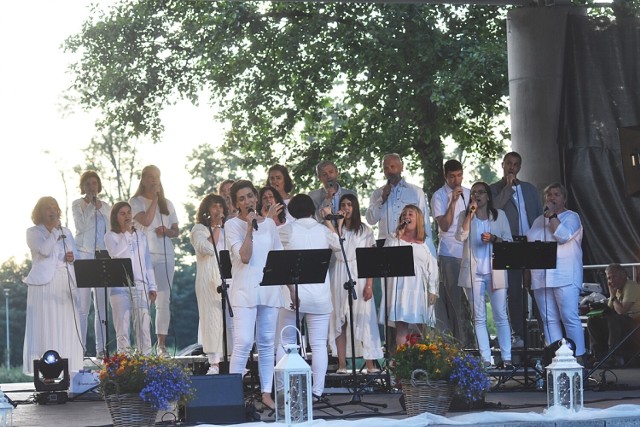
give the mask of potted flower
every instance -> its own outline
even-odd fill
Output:
[[[171,359],[154,356],[146,356],[139,353],[126,354],[118,353],[109,358],[104,358],[103,365],[99,376],[101,389],[108,407],[115,426],[137,426],[154,425],[158,409],[170,410],[172,402],[185,403],[191,396],[191,379],[187,370]]]
[[[398,346],[390,364],[390,368],[403,392],[407,414],[411,416],[426,412],[441,415],[448,411],[451,401],[454,396],[465,402],[470,403],[483,398],[490,385],[484,366],[480,358],[469,353],[464,352],[454,339],[430,328],[424,335],[414,334],[407,336],[407,343]]]

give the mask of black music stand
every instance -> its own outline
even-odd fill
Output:
[[[108,345],[109,341],[108,312],[108,297],[107,289],[113,287],[125,287],[133,284],[133,272],[131,259],[127,258],[101,258],[103,259],[74,260],[74,267],[76,278],[76,283],[79,288],[104,288],[105,319],[103,320],[106,332],[104,353],[105,357],[109,357]]]
[[[297,303],[298,299],[298,285],[318,283],[323,283],[326,279],[332,251],[328,249],[283,250],[269,251],[263,273],[264,273],[260,286],[283,285],[289,285],[293,284],[295,288],[295,299],[294,304],[296,316],[296,326],[300,331],[299,307]]]
[[[548,242],[536,241],[532,242],[520,241],[515,242],[499,242],[493,243],[493,270],[522,270],[522,285],[524,290],[525,270],[538,269],[555,269],[557,258],[557,242]],[[523,315],[522,319],[523,327],[523,351],[524,373],[524,382],[525,388],[528,384],[528,337],[527,318],[528,310],[527,297],[528,293],[523,291]]]
[[[391,246],[387,247],[356,248],[356,252],[358,273],[358,278],[384,278],[384,286],[385,290],[384,297],[385,317],[384,321],[385,333],[385,368],[388,369],[390,358],[389,342],[388,309],[388,303],[387,298],[388,294],[387,283],[387,278],[392,277],[400,277],[415,276],[413,256],[413,250],[411,246]]]

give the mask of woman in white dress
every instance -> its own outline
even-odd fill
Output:
[[[373,283],[373,278],[358,279],[358,274],[356,258],[356,248],[376,246],[372,229],[361,221],[360,207],[357,197],[351,194],[345,194],[340,198],[338,215],[344,217],[337,220],[337,234],[342,238],[349,270],[354,281],[357,299],[353,300],[353,309],[355,348],[355,356],[364,358],[368,374],[380,371],[375,367],[374,361],[383,357],[372,287]],[[338,374],[347,374],[346,361],[351,355],[351,334],[349,324],[349,311],[348,294],[344,287],[349,278],[345,261],[340,244],[334,245],[334,258],[330,268],[331,290],[333,309],[330,324],[329,342],[333,353],[338,355]],[[326,225],[335,233],[336,231],[332,221],[325,221]],[[331,207],[326,207],[323,212],[325,218],[331,214]]]
[[[169,356],[166,346],[166,339],[169,329],[171,313],[170,308],[171,289],[175,267],[175,255],[172,239],[179,236],[178,218],[173,204],[165,197],[163,188],[160,178],[160,171],[156,166],[150,165],[143,168],[139,186],[135,194],[129,201],[137,230],[142,231],[147,237],[156,282],[158,287],[157,292],[155,326],[157,337],[157,354],[165,357]]]
[[[483,182],[477,182],[471,188],[471,199],[467,210],[460,213],[458,219],[458,227],[455,236],[457,240],[464,242],[463,253],[458,283],[464,290],[471,307],[478,347],[486,367],[491,366],[491,353],[486,322],[486,294],[488,293],[497,330],[503,366],[506,370],[512,370],[511,357],[511,329],[507,312],[507,270],[493,270],[492,263],[493,243],[513,240],[506,214],[502,210],[493,208],[492,195],[489,185]]]
[[[308,332],[310,346],[313,354],[312,363],[312,392],[315,398],[320,399],[324,391],[325,377],[328,365],[327,344],[330,318],[332,309],[330,280],[328,273],[322,283],[305,284],[298,287],[299,318],[301,322],[305,318]],[[337,237],[326,227],[315,220],[315,206],[312,199],[307,194],[298,194],[292,198],[289,204],[290,211],[296,220],[283,226],[279,231],[283,247],[287,250],[318,249],[327,249],[338,244]],[[284,292],[283,305],[278,316],[278,334],[286,325],[296,326],[296,315],[294,303],[296,295],[294,285],[288,285],[289,290]],[[288,328],[282,332],[282,345],[291,344],[296,343],[296,331],[292,328]],[[285,355],[283,346],[277,345],[277,361]]]
[[[281,227],[287,223],[293,222],[296,219],[290,214],[282,197],[274,187],[266,186],[259,189],[258,202],[258,210],[263,217],[267,217],[270,207],[279,203],[284,208],[273,218],[277,226]]]
[[[413,252],[415,276],[393,278],[388,281],[386,298],[389,315],[389,325],[396,328],[396,344],[400,345],[406,343],[410,325],[426,325],[430,327],[435,327],[435,314],[434,309],[438,294],[438,271],[437,262],[426,242],[427,237],[425,229],[424,216],[420,209],[414,205],[406,205],[401,212],[394,235],[385,241],[385,246],[411,246]],[[384,320],[384,304],[380,305],[379,319]]]
[[[93,259],[104,257],[107,253],[103,238],[109,229],[109,217],[111,206],[97,197],[102,189],[100,177],[95,171],[89,170],[83,173],[80,178],[80,188],[82,197],[72,202],[72,210],[76,231],[75,236],[78,249],[78,259]],[[105,288],[77,288],[81,335],[83,342],[83,347],[86,347],[87,321],[89,315],[92,293],[94,304],[94,325],[96,345],[96,355],[100,356],[106,352],[105,340],[106,334],[106,323],[107,315],[105,301]]]
[[[238,180],[231,186],[231,199],[239,214],[225,223],[226,243],[231,255],[233,283],[230,289],[230,298],[233,311],[234,342],[232,356],[230,362],[230,372],[243,374],[254,340],[254,329],[259,357],[258,367],[261,385],[262,404],[274,410],[274,402],[271,395],[275,357],[275,340],[278,312],[282,304],[282,294],[279,286],[260,286],[268,253],[272,250],[281,250],[282,246],[273,217],[284,207],[277,204],[271,207],[268,218],[262,217],[256,211],[258,199],[258,192],[250,181]]]
[[[129,287],[116,287],[110,288],[110,301],[113,313],[114,327],[116,332],[117,352],[122,353],[130,351],[130,323],[133,319],[137,350],[148,356],[152,349],[150,330],[150,318],[149,309],[156,299],[157,295],[157,289],[146,236],[136,230],[133,226],[131,206],[126,202],[118,202],[113,207],[110,216],[111,230],[105,236],[105,243],[110,256],[114,258],[131,258],[133,274],[133,284]]]
[[[34,226],[27,229],[26,236],[32,259],[32,267],[25,281],[27,287],[26,325],[23,352],[23,372],[28,375],[33,375],[33,360],[40,359],[47,350],[56,350],[62,358],[68,358],[69,371],[78,371],[83,368],[83,348],[79,334],[75,274],[72,264],[77,255],[76,245],[70,230],[62,226],[60,221],[61,211],[57,202],[53,197],[41,197],[36,204],[31,215]]]
[[[223,344],[222,299],[221,294],[217,290],[222,283],[220,272],[215,250],[219,251],[225,249],[224,234],[224,219],[228,213],[224,198],[215,194],[208,194],[202,201],[197,212],[196,223],[190,232],[190,241],[196,253],[196,277],[195,290],[198,304],[200,341],[203,346],[203,351],[207,355],[209,363],[208,375],[219,373],[219,363],[223,354]],[[212,241],[212,235],[215,243],[215,249]]]

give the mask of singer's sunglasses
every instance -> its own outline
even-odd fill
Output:
[[[487,191],[481,190],[479,191],[473,191],[470,193],[472,197],[473,196],[487,194]]]

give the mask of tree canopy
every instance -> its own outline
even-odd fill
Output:
[[[440,5],[273,2],[126,0],[106,10],[94,9],[80,32],[66,40],[65,48],[82,56],[71,68],[76,78],[74,87],[83,106],[102,110],[100,125],[129,129],[131,134],[161,138],[162,127],[160,110],[181,96],[197,103],[204,91],[221,110],[219,119],[230,124],[221,156],[236,155],[245,168],[285,163],[303,188],[314,180],[314,166],[320,159],[333,159],[345,173],[347,183],[363,190],[384,152],[396,152],[405,157],[410,168],[423,171],[426,185],[432,189],[440,184],[444,139],[450,138],[468,153],[476,153],[481,159],[492,160],[500,153],[507,133],[504,121],[508,89],[506,57],[506,11],[497,7]]]

